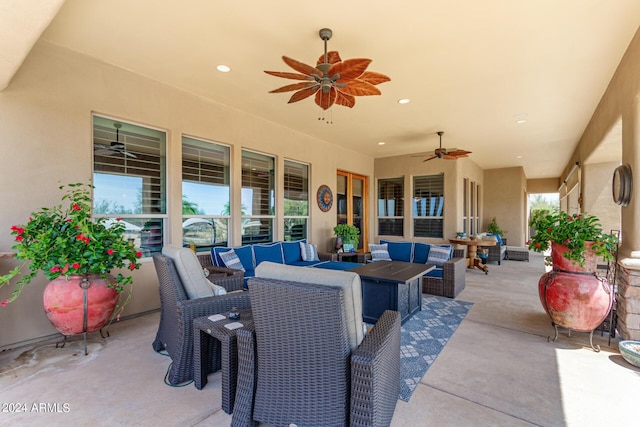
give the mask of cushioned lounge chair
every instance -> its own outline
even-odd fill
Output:
[[[263,263],[256,269],[256,277],[248,281],[255,330],[238,330],[238,384],[232,422],[232,426],[255,426],[259,422],[268,425],[330,426],[384,426],[390,424],[399,395],[400,367],[400,317],[396,311],[385,311],[373,328],[363,337],[361,286],[359,275],[350,272],[313,269]]]
[[[227,312],[234,306],[240,309],[250,308],[249,295],[245,292],[239,292],[223,295],[189,299],[181,278],[172,259],[162,254],[156,253],[153,258],[159,281],[159,287],[161,307],[160,321],[156,337],[152,345],[155,352],[166,351],[173,361],[165,379],[169,384],[176,385],[194,379],[193,350],[193,320],[198,317]],[[241,287],[243,278],[239,277]]]

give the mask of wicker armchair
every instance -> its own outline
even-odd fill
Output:
[[[505,259],[506,251],[507,239],[502,237],[502,244],[496,244],[495,246],[491,246],[487,247],[488,251],[488,255],[487,262],[497,262],[501,266],[501,261]]]
[[[336,286],[314,283],[304,283],[259,277],[248,280],[254,320],[254,330],[238,330],[238,379],[232,426],[280,425],[339,426],[388,426],[391,422],[399,394],[400,374],[400,318],[398,312],[387,310],[359,344],[349,333],[355,331],[352,315],[361,316],[361,307],[358,315],[357,298],[350,299],[346,297],[350,290]],[[355,276],[356,290],[360,291],[360,278],[353,273],[335,272]]]
[[[173,360],[166,379],[167,383],[174,385],[193,380],[194,376],[193,353],[194,346],[193,331],[193,322],[195,318],[229,311],[234,306],[240,309],[250,308],[249,294],[244,292],[193,299],[188,299],[186,292],[173,260],[165,255],[155,253],[153,258],[159,281],[159,286],[161,309],[159,326],[156,337],[152,344],[154,351],[159,352],[165,350]]]
[[[423,276],[422,281],[422,292],[428,294],[451,298],[455,298],[465,287],[465,278],[467,263],[464,250],[458,249],[454,250],[453,258],[447,261],[443,265],[443,278]]]

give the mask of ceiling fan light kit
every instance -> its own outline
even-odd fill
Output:
[[[392,80],[387,76],[376,72],[366,71],[372,60],[364,58],[347,59],[343,61],[337,51],[328,51],[327,42],[332,38],[332,30],[324,28],[319,31],[319,36],[324,42],[324,54],[319,58],[315,67],[303,63],[285,56],[282,57],[283,61],[298,73],[270,71],[264,73],[278,77],[295,80],[299,80],[302,82],[287,85],[271,91],[268,93],[277,93],[295,91],[287,103],[292,103],[300,101],[314,95],[316,104],[325,110],[335,104],[351,108],[355,105],[355,96],[362,96],[381,95],[380,91],[375,85]]]

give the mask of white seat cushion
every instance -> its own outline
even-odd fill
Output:
[[[207,279],[204,274],[203,269],[194,252],[187,248],[171,246],[164,246],[162,249],[162,254],[172,259],[176,267],[176,269],[189,299],[193,299],[226,294],[226,288],[214,284]]]
[[[345,316],[350,344],[352,350],[358,347],[364,338],[364,326],[362,316],[362,294],[360,277],[357,273],[336,270],[308,268],[291,266],[268,262],[263,262],[255,268],[255,276],[265,279],[273,279],[296,282],[341,287],[344,293]]]

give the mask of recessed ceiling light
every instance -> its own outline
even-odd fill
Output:
[[[521,155],[516,156],[517,159],[520,159],[524,156]]]
[[[398,100],[398,103],[401,104],[406,104],[410,102],[410,99],[406,98],[405,98]]]
[[[226,73],[227,72],[231,71],[231,68],[229,66],[225,65],[219,65],[216,67],[218,71]]]
[[[517,124],[521,124],[526,123],[526,120],[524,119],[519,119],[518,121],[517,119],[515,123]]]
[[[378,145],[385,145],[385,142],[384,141],[380,141],[379,143],[378,141]]]

